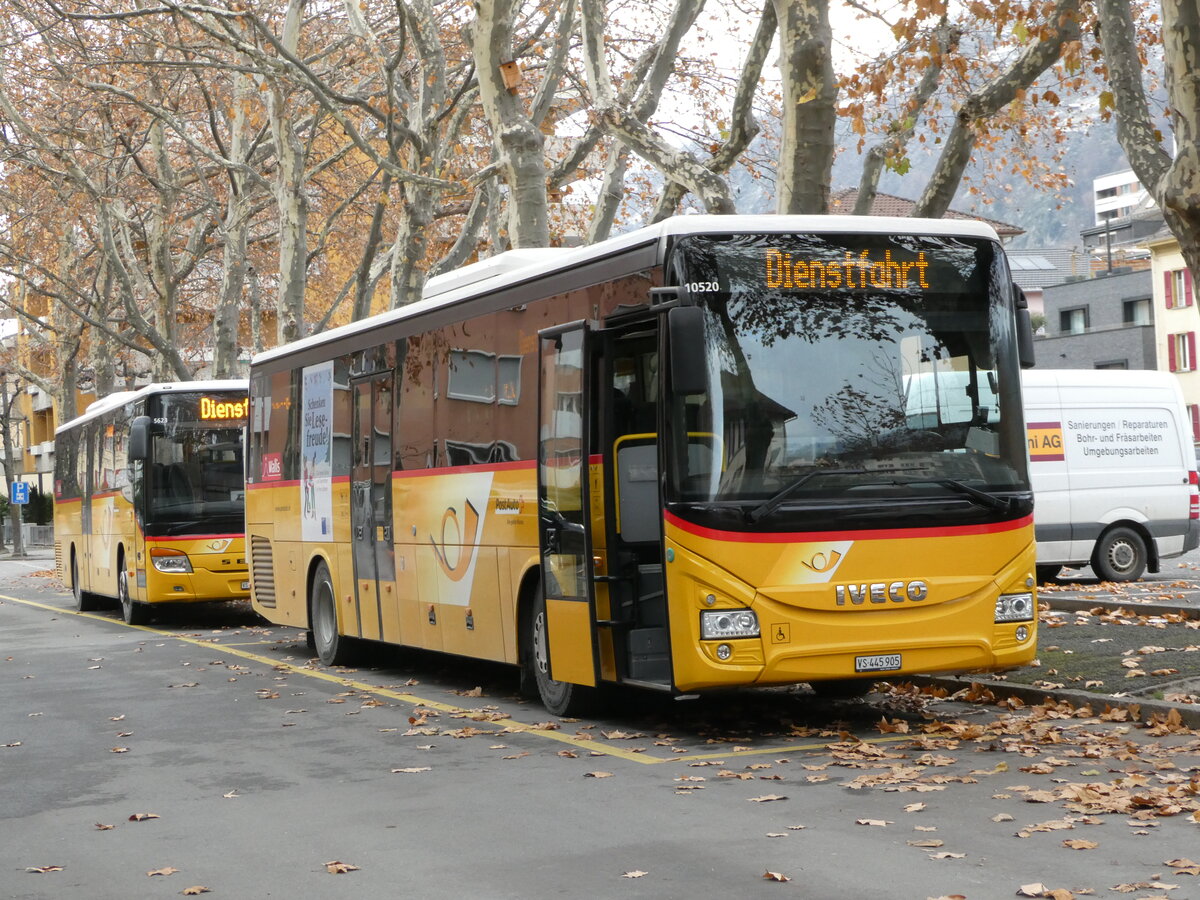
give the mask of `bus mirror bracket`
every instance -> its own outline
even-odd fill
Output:
[[[1016,315],[1017,338],[1019,358],[1021,368],[1026,369],[1034,367],[1036,362],[1031,316],[1026,296],[1022,289],[1016,283],[1012,285]]]
[[[134,418],[131,423],[129,436],[128,457],[130,461],[147,461],[150,455],[151,420],[150,416],[142,415]]]
[[[701,308],[693,306],[678,306],[669,310],[667,316],[670,345],[670,369],[672,390],[679,395],[703,393],[707,391],[704,328],[704,313]]]

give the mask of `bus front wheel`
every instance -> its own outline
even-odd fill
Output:
[[[145,624],[150,618],[148,605],[134,601],[129,590],[128,575],[124,558],[120,557],[118,565],[117,586],[118,598],[123,620],[126,624],[135,625]]]
[[[1147,562],[1147,549],[1142,537],[1132,528],[1122,526],[1111,529],[1103,534],[1097,543],[1092,560],[1092,567],[1096,575],[1105,581],[1132,581],[1141,577],[1145,570]]]
[[[351,664],[355,656],[355,639],[339,634],[337,619],[336,598],[331,575],[326,562],[321,562],[315,571],[310,594],[310,632],[314,649],[323,663],[332,666],[343,666]]]
[[[559,716],[575,716],[585,714],[595,708],[597,700],[597,689],[555,680],[550,677],[546,606],[542,589],[539,585],[533,598],[529,615],[525,619],[526,625],[525,644],[522,661],[526,676],[523,680],[535,683],[539,698],[549,713]]]
[[[70,566],[72,589],[76,609],[81,612],[87,612],[99,609],[99,601],[96,595],[83,589],[80,581],[78,560],[74,552],[72,552]]]

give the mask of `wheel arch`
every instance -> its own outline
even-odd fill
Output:
[[[1124,527],[1136,532],[1142,540],[1146,550],[1146,571],[1157,573],[1160,569],[1160,560],[1157,542],[1150,530],[1146,521],[1126,518],[1105,523],[1093,546],[1093,558],[1096,550],[1105,536],[1114,529]]]
[[[517,629],[518,665],[524,668],[526,662],[524,655],[528,650],[525,637],[528,633],[529,620],[532,615],[533,602],[541,577],[540,567],[536,561],[526,567],[521,576],[517,591]]]
[[[316,552],[308,561],[305,578],[305,617],[309,630],[313,628],[312,615],[312,601],[313,587],[318,568],[323,563],[329,571],[331,581],[334,586],[334,608],[340,624],[340,604],[336,603],[337,593],[336,589],[337,581],[335,574],[336,569],[331,558],[321,552]]]

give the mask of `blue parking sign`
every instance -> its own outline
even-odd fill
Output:
[[[10,502],[13,504],[28,504],[30,498],[29,485],[27,482],[15,481],[11,484],[10,491]]]

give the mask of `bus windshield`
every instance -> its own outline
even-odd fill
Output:
[[[146,463],[146,523],[165,526],[173,533],[194,533],[229,530],[241,531],[244,512],[244,498],[242,433],[247,407],[245,395],[187,394],[167,394],[159,398],[159,407],[153,414],[153,435],[150,459]]]
[[[672,422],[687,423],[687,436],[675,435],[671,501],[741,504],[741,514],[754,521],[807,507],[823,515],[832,506],[893,506],[908,500],[1008,511],[1007,500],[996,500],[995,492],[1029,492],[1014,324],[1005,265],[998,247],[985,239],[868,235],[749,235],[681,238],[676,259],[689,295],[705,312],[707,392],[673,398]]]

